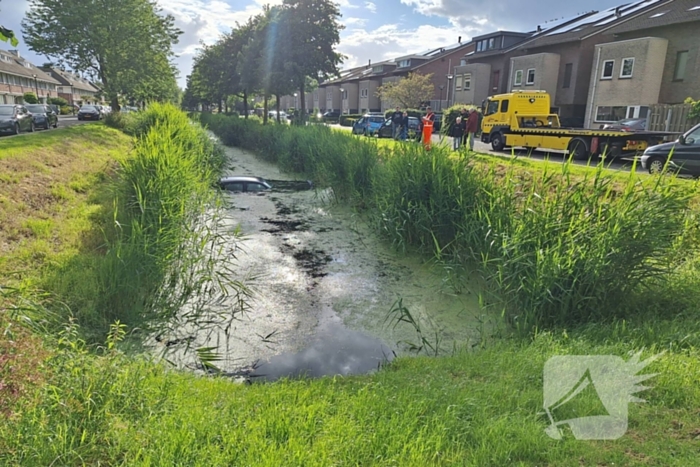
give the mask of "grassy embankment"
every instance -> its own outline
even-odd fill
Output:
[[[0,463],[11,465],[394,465],[660,465],[695,465],[697,461],[699,379],[694,258],[676,249],[693,243],[687,196],[693,192],[687,183],[664,179],[655,188],[653,178],[641,183],[607,179],[604,171],[575,174],[531,171],[494,162],[456,161],[438,150],[429,157],[415,149],[383,153],[372,145],[320,129],[291,129],[280,132],[252,127],[223,133],[232,123],[223,119],[218,130],[227,142],[250,148],[290,169],[313,175],[315,181],[333,186],[339,199],[350,201],[374,214],[377,224],[398,247],[415,248],[437,255],[445,265],[471,264],[482,269],[503,300],[495,301],[528,337],[501,342],[480,351],[439,358],[400,359],[376,375],[248,386],[171,372],[150,363],[124,356],[111,347],[100,357],[88,352],[71,329],[48,343],[36,391],[25,392],[11,407],[12,416],[0,422]],[[665,349],[667,353],[649,369],[660,374],[650,382],[654,389],[640,395],[650,402],[631,406],[628,435],[614,442],[553,441],[544,434],[548,421],[542,414],[542,368],[549,356],[571,354],[611,354],[629,357],[627,352],[644,347],[646,356]],[[562,418],[601,413],[591,394],[585,395]],[[618,292],[626,292],[629,304],[621,303]],[[168,147],[163,137],[153,149]],[[552,331],[532,333],[532,326]]]

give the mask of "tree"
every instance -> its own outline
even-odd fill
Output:
[[[434,86],[431,81],[432,74],[424,75],[416,73],[410,73],[407,77],[398,81],[386,83],[377,89],[377,96],[383,100],[394,103],[403,108],[419,108],[423,102],[431,100],[434,93]]]
[[[691,119],[700,119],[700,100],[696,101],[691,97],[688,97],[685,101],[686,104],[690,104],[691,108],[688,117]]]
[[[119,110],[119,95],[134,98],[165,99],[175,78],[174,67],[169,63],[173,56],[172,45],[176,43],[181,32],[174,25],[174,18],[170,15],[164,16],[154,0],[30,0],[30,8],[22,24],[25,39],[31,50],[56,60],[60,64],[67,64],[73,69],[86,71],[102,83],[105,93],[115,110]]]
[[[9,41],[13,47],[17,47],[19,44],[19,42],[15,35],[13,31],[2,26],[0,26],[0,40],[7,42]]]
[[[28,92],[24,93],[23,98],[24,102],[28,104],[38,104],[39,100],[34,92]]]
[[[301,116],[306,115],[306,107],[305,98],[307,77],[322,81],[339,74],[339,66],[342,62],[344,57],[335,51],[334,46],[340,42],[339,34],[343,27],[338,21],[341,15],[338,6],[330,0],[283,0],[283,6],[278,45],[284,58],[284,69],[299,92]]]

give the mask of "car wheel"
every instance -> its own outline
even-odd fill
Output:
[[[656,156],[658,157],[653,157],[649,158],[647,162],[648,170],[650,174],[662,174],[666,163],[665,159],[662,157]]]
[[[588,149],[585,141],[579,138],[575,138],[568,144],[568,154],[575,160],[584,160],[588,158]]]
[[[500,132],[497,132],[492,135],[491,136],[490,140],[491,140],[492,149],[495,151],[501,151],[505,148],[505,144],[503,136]]]

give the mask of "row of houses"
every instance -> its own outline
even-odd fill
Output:
[[[653,104],[680,104],[688,97],[700,99],[700,0],[644,0],[601,11],[593,11],[540,24],[528,32],[499,31],[473,38],[470,42],[451,46],[344,71],[338,79],[322,83],[306,100],[322,111],[337,110],[346,113],[387,110],[393,103],[380,101],[375,90],[384,83],[400,79],[410,72],[433,74],[434,96],[430,104],[437,109],[455,104],[479,104],[490,95],[528,89],[547,91],[552,96],[553,111],[578,126],[590,127],[627,118],[645,118]],[[284,102],[295,108],[296,98],[286,97]]]
[[[70,72],[52,67],[39,67],[22,57],[18,50],[0,50],[0,104],[20,104],[24,102],[24,93],[35,93],[42,103],[46,103],[48,98],[59,97],[66,99],[70,104],[81,105],[101,102],[100,91],[95,85],[88,80]]]

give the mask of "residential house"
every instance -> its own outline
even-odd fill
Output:
[[[586,123],[592,127],[626,118],[646,117],[650,106],[658,103],[669,104],[681,103],[688,97],[700,99],[700,12],[700,0],[667,0],[654,2],[653,7],[625,22],[615,26],[608,32],[614,36],[612,41],[597,44],[592,62],[593,73],[590,78],[589,103],[586,115]]]
[[[448,106],[457,103],[478,105],[490,95],[496,94],[504,90],[507,78],[510,56],[507,52],[515,45],[530,37],[532,33],[527,33],[508,31],[499,31],[473,38],[474,50],[460,57],[459,65],[454,67],[450,77],[448,89]]]
[[[59,84],[57,88],[58,96],[65,99],[71,104],[75,105],[94,104],[102,102],[100,89],[88,80],[80,76],[75,73],[53,67],[41,67],[42,70],[53,77]]]
[[[37,95],[41,102],[45,102],[48,97],[57,97],[57,85],[60,83],[51,76],[20,56],[19,51],[15,50],[6,51],[0,49],[0,104],[8,104],[23,103],[23,94],[31,92]]]

